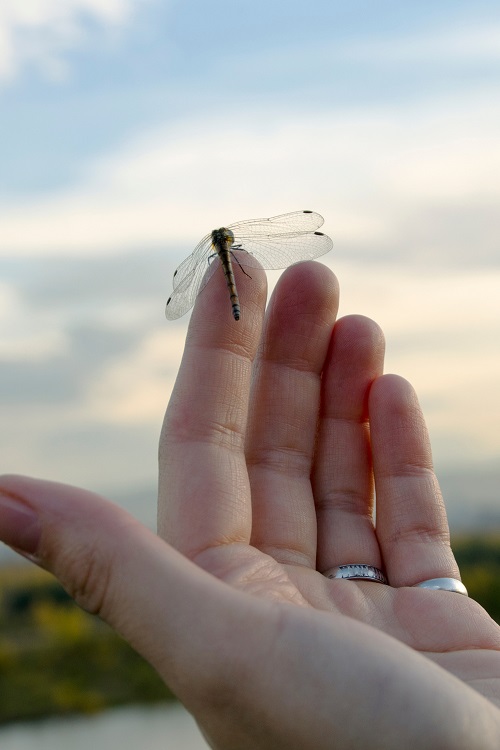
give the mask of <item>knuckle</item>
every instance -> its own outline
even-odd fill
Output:
[[[78,605],[91,614],[97,615],[105,619],[106,611],[110,597],[113,562],[109,549],[105,551],[96,543],[88,542],[77,548],[73,548],[59,558],[55,572],[65,589]]]

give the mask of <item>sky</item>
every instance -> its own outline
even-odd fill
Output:
[[[363,313],[377,320],[387,337],[387,371],[400,373],[416,386],[429,424],[437,469],[450,476],[466,471],[500,476],[500,7],[498,2],[357,0],[286,1],[184,0],[0,0],[0,453],[3,471],[25,473],[82,485],[120,500],[150,491],[149,501],[131,503],[134,514],[153,525],[159,430],[181,357],[188,317],[169,323],[163,315],[174,269],[213,226],[307,208],[320,212],[335,248],[321,260],[339,276],[342,314]]]

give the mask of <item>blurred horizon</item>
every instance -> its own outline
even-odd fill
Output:
[[[500,340],[500,5],[490,2],[439,4],[323,0],[311,4],[215,1],[210,4],[152,0],[46,0],[42,3],[0,0],[0,381],[2,470],[64,481],[107,494],[150,525],[153,521],[158,435],[182,352],[188,316],[172,324],[163,317],[174,269],[213,226],[301,209],[314,209],[325,217],[324,231],[334,239],[334,250],[322,259],[341,280],[341,315],[360,312],[377,320],[387,336],[387,371],[399,372],[416,386],[430,430],[435,462],[453,525],[489,524],[499,508]],[[271,289],[279,274],[269,273]]]

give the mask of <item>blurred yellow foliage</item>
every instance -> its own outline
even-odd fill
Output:
[[[106,707],[106,697],[95,690],[83,690],[72,681],[67,680],[59,682],[52,686],[50,691],[54,706],[58,708],[60,712],[65,713],[71,712],[90,713],[101,711]]]
[[[52,638],[60,642],[72,643],[90,636],[93,630],[91,621],[88,614],[87,614],[77,607],[61,607],[47,601],[41,601],[34,604],[32,610],[32,617],[35,624],[40,630],[41,634],[47,637]]]

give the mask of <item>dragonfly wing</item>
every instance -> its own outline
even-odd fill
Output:
[[[204,274],[208,271],[210,263],[207,262],[199,264],[191,270],[190,274],[184,277],[177,285],[173,291],[167,302],[165,312],[167,319],[176,319],[183,316],[194,304],[197,295],[207,282],[211,274],[208,274],[208,278],[205,281]]]
[[[193,305],[203,280],[203,276],[209,265],[209,258],[212,251],[211,236],[207,235],[200,242],[188,258],[183,261],[174,273],[173,282],[173,291],[167,302],[165,314],[168,319],[177,319],[186,313]]]
[[[174,273],[173,280],[173,287],[174,289],[183,283],[186,278],[191,277],[193,272],[199,264],[206,264],[209,256],[213,251],[211,241],[211,235],[206,235],[198,244],[193,251],[178,267]]]
[[[241,244],[241,248],[251,255],[246,260],[244,252],[238,253],[238,261],[244,266],[253,266],[252,256],[259,261],[263,268],[271,270],[284,268],[297,262],[316,258],[330,251],[333,246],[333,242],[330,237],[321,233],[316,234],[312,232],[305,234],[296,234],[292,236],[260,237],[244,238],[235,236],[235,245]]]
[[[323,225],[324,221],[323,217],[317,213],[310,211],[295,211],[297,212],[288,213],[265,219],[248,220],[235,223],[228,226],[233,232],[241,238],[245,238],[259,236],[271,236],[302,232],[306,233],[315,231]]]

